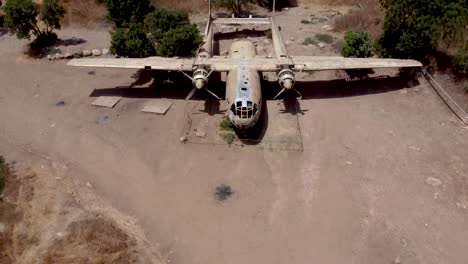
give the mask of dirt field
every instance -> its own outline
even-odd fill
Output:
[[[42,256],[44,263],[72,262],[109,263],[119,260],[123,263],[166,261],[172,263],[407,263],[466,263],[468,231],[468,183],[466,169],[468,162],[468,129],[463,127],[423,79],[413,88],[397,78],[349,83],[331,80],[341,76],[333,71],[302,76],[308,81],[298,87],[305,97],[299,102],[302,113],[298,115],[304,151],[284,151],[248,146],[243,147],[203,144],[180,144],[179,139],[186,121],[184,97],[192,88],[185,85],[153,91],[140,90],[130,93],[113,109],[91,107],[93,91],[130,85],[134,71],[125,70],[67,68],[64,61],[31,60],[21,55],[26,43],[3,34],[0,38],[0,111],[1,115],[0,140],[1,152],[9,161],[15,161],[20,175],[29,175],[28,168],[37,175],[23,186],[34,186],[33,198],[22,198],[28,202],[16,206],[34,208],[15,228],[16,232],[36,235],[28,248],[5,255],[6,263],[13,259],[18,263],[35,263],[35,257]],[[293,9],[277,17],[291,54],[332,55],[337,53],[332,44],[323,49],[299,44],[308,36],[322,30],[323,25],[303,25],[299,22],[310,12]],[[61,38],[79,37],[87,41],[83,44],[62,48],[107,47],[109,38],[106,30],[90,32],[69,28],[59,33]],[[139,111],[150,97],[169,97],[175,103],[165,116],[144,114]],[[232,195],[220,202],[215,194],[223,184],[231,188]],[[278,111],[277,102],[269,101],[269,111]],[[95,244],[108,245],[100,251],[93,251]],[[76,259],[67,259],[71,250],[77,253]],[[52,201],[52,209],[40,209]],[[100,230],[90,234],[88,226]],[[95,216],[96,211],[104,218]]]

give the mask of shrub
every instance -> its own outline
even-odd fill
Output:
[[[316,45],[318,42],[314,39],[310,37],[307,37],[303,42],[302,44],[304,45],[308,45],[311,44]]]
[[[130,25],[129,29],[125,29],[119,28],[114,32],[112,33],[111,46],[110,51],[115,54],[122,56],[134,58],[139,58],[153,56],[157,53],[152,43],[148,38],[143,28],[143,23],[133,22]]]
[[[227,116],[225,116],[220,123],[220,127],[222,131],[234,131],[233,126],[230,120]]]
[[[156,42],[160,41],[164,34],[170,30],[181,26],[190,24],[188,13],[183,11],[169,10],[164,9],[160,9],[150,13],[146,16],[144,20],[144,24],[146,31],[150,36],[152,41]]]
[[[316,37],[317,40],[321,42],[327,43],[328,44],[333,43],[334,39],[333,36],[326,34],[317,34]]]
[[[149,0],[104,0],[108,10],[108,15],[115,23],[117,27],[121,27],[129,25],[133,17],[133,19],[139,22],[143,21],[144,17],[155,9],[151,5]]]
[[[159,42],[157,48],[157,54],[160,56],[165,56],[169,57],[176,56],[190,56],[194,54],[194,53],[202,42],[202,37],[200,36],[198,28],[195,25],[187,24],[171,29],[165,33]]]
[[[344,57],[366,58],[373,56],[373,43],[368,33],[366,32],[360,32],[348,31],[345,35],[344,43],[341,52]],[[362,78],[366,77],[373,72],[371,69],[361,69],[357,70],[346,70],[346,72],[350,78]]]
[[[342,49],[342,55],[345,57],[350,57],[365,58],[373,56],[373,43],[368,33],[366,32],[360,32],[348,31],[345,35],[343,48]]]
[[[465,0],[447,0],[425,1],[399,0],[380,0],[386,11],[384,26],[384,34],[380,40],[383,55],[388,57],[407,58],[413,58],[423,60],[432,52],[436,49],[441,42],[446,42],[449,46],[453,46],[463,38],[464,30],[465,26],[468,22],[468,7]]]

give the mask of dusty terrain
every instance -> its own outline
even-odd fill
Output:
[[[192,88],[184,85],[147,92],[138,89],[126,97],[112,110],[90,106],[93,90],[130,85],[134,70],[80,69],[66,67],[64,61],[31,60],[21,55],[26,43],[4,34],[0,38],[0,110],[2,122],[0,129],[1,152],[25,174],[29,166],[36,175],[30,184],[35,186],[34,196],[46,196],[41,205],[53,200],[58,209],[49,214],[39,213],[41,222],[34,221],[33,230],[45,244],[30,243],[32,248],[9,255],[33,263],[36,256],[44,256],[44,262],[61,262],[67,245],[81,249],[92,248],[94,235],[103,234],[96,241],[107,241],[109,232],[116,236],[105,263],[123,256],[122,262],[158,262],[158,258],[134,260],[128,251],[139,250],[147,242],[147,249],[155,248],[160,253],[146,256],[161,256],[174,263],[466,263],[468,231],[468,181],[465,173],[468,162],[468,131],[452,114],[424,80],[412,87],[396,78],[349,83],[323,81],[339,78],[340,73],[328,72],[302,76],[309,81],[298,87],[305,97],[299,102],[303,114],[298,115],[304,151],[284,151],[247,146],[243,147],[205,144],[182,144],[178,141],[186,123],[184,97]],[[300,21],[309,15],[306,11],[293,9],[278,17],[290,54],[331,55],[337,53],[331,44],[324,49],[300,44],[305,37],[321,29],[321,25],[302,25]],[[106,29],[90,32],[68,28],[58,34],[62,38],[78,37],[86,40],[81,46],[106,47],[109,38]],[[175,103],[165,117],[138,112],[150,97],[170,97]],[[106,221],[92,236],[82,229],[91,221],[100,222],[93,212],[95,208],[103,208]],[[215,199],[214,193],[221,184],[232,187],[233,194],[222,202]],[[79,196],[81,203],[75,206],[66,186]],[[15,227],[16,232],[26,232],[28,220]],[[269,101],[268,111],[278,111],[277,103]],[[56,226],[44,225],[50,219],[55,219]],[[35,201],[31,200],[24,205],[34,208]],[[66,207],[69,215],[58,213]],[[100,198],[85,199],[93,194]],[[88,255],[103,257],[99,252]]]

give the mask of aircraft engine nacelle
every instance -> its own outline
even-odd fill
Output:
[[[198,69],[194,71],[192,79],[193,86],[198,89],[204,89],[208,81],[209,73],[204,69]]]
[[[296,81],[295,78],[295,76],[292,70],[288,69],[284,69],[280,71],[278,75],[278,81],[282,89],[289,90],[293,88]]]

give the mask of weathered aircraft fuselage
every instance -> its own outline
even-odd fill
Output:
[[[246,129],[250,128],[256,124],[259,118],[262,108],[262,99],[260,77],[259,73],[254,69],[250,68],[248,62],[256,57],[256,50],[254,45],[251,41],[245,40],[241,40],[233,43],[230,49],[230,57],[241,59],[239,67],[228,72],[226,82],[226,97],[229,107],[229,117],[233,125],[239,129]]]

